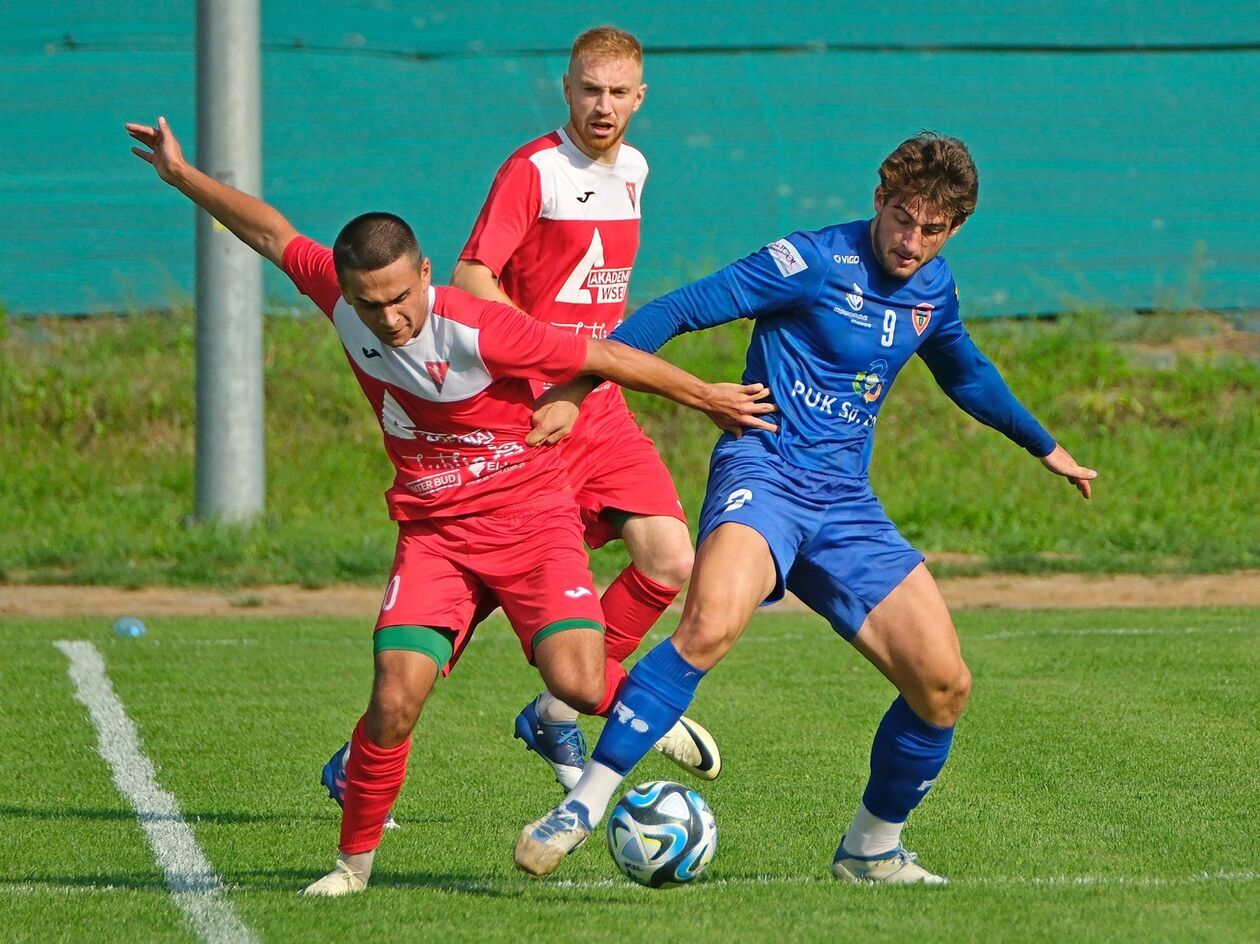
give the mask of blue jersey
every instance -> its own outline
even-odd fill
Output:
[[[652,353],[678,334],[745,317],[755,320],[743,382],[768,384],[777,407],[778,434],[749,430],[770,450],[796,467],[849,476],[864,475],[869,465],[876,421],[899,371],[916,352],[924,360],[942,389],[968,414],[1003,433],[1038,457],[1051,453],[1056,442],[1014,398],[996,370],[975,345],[961,323],[957,291],[947,263],[938,256],[905,281],[889,277],[878,262],[871,245],[871,220],[860,220],[815,231],[794,233],[712,274],[645,305],[611,334],[613,339]]]

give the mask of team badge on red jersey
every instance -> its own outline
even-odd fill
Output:
[[[627,181],[625,185],[630,201],[632,208],[636,208],[637,194],[637,184],[633,181]]]
[[[436,388],[440,392],[445,381],[449,367],[449,362],[425,361],[425,367]]]
[[[933,310],[933,305],[926,303],[921,303],[912,310],[912,321],[917,335],[921,335],[930,322]]]

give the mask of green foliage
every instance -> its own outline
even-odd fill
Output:
[[[120,318],[0,320],[0,579],[129,585],[378,582],[389,566],[395,533],[381,499],[392,475],[377,428],[347,367],[335,334],[318,317],[266,319],[267,514],[250,528],[193,524],[194,329],[191,311]],[[1101,470],[1094,502],[1086,503],[998,434],[973,422],[944,398],[917,360],[904,372],[882,413],[872,476],[888,511],[911,542],[930,552],[960,552],[968,562],[937,568],[1114,571],[1213,571],[1260,565],[1254,506],[1260,487],[1260,378],[1255,338],[1209,316],[1163,314],[1141,318],[1087,313],[1058,320],[977,322],[972,332],[1020,397],[1079,460]],[[667,459],[691,516],[699,509],[714,431],[704,417],[655,398],[634,396],[631,404]],[[664,354],[706,379],[737,379],[750,325],[744,322],[677,339]],[[606,580],[621,566],[625,553],[616,545],[593,556],[597,573]]]
[[[893,695],[890,685],[815,617],[764,614],[704,682],[690,711],[720,738],[725,761],[721,778],[698,786],[717,815],[720,848],[706,875],[691,887],[652,892],[619,877],[599,832],[547,881],[528,880],[512,869],[510,849],[518,830],[560,798],[549,769],[510,738],[512,718],[540,684],[501,617],[486,623],[450,678],[440,680],[413,737],[407,781],[394,809],[404,828],[385,834],[369,892],[348,900],[307,902],[295,892],[333,865],[339,811],[315,783],[322,763],[342,743],[367,700],[371,670],[369,627],[353,619],[150,620],[147,637],[113,638],[107,620],[0,621],[0,756],[15,759],[0,810],[6,853],[0,866],[0,916],[6,941],[191,940],[131,809],[116,789],[53,639],[93,640],[163,788],[174,797],[243,922],[262,941],[616,942],[626,944],[899,939],[958,942],[1253,942],[1260,938],[1260,821],[1257,816],[1260,691],[1256,609],[1201,609],[1180,611],[962,611],[956,621],[976,684],[949,763],[906,829],[906,843],[953,883],[944,890],[859,888],[835,883],[827,867],[864,785],[871,736]],[[632,772],[632,782],[686,777],[653,754]]]

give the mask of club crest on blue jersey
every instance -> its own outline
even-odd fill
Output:
[[[875,359],[866,371],[860,371],[855,375],[853,383],[853,391],[862,396],[863,400],[868,403],[876,402],[883,391],[884,382],[889,369],[888,361],[881,359]]]
[[[845,294],[845,300],[848,305],[855,313],[861,311],[864,303],[864,294],[863,290],[857,283],[853,283],[853,292]]]
[[[933,306],[928,303],[920,303],[913,308],[912,313],[912,321],[917,335],[921,335],[928,325],[931,319],[933,311]]]

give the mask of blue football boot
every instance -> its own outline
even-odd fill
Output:
[[[514,737],[523,740],[527,748],[542,757],[553,770],[557,780],[566,792],[574,787],[581,775],[586,763],[586,744],[583,734],[575,722],[550,723],[539,719],[535,700],[531,700],[516,717]]]
[[[329,797],[342,807],[346,783],[345,765],[350,751],[350,742],[346,741],[332,756],[324,766],[321,775],[321,784],[328,792]],[[387,814],[384,825],[386,829],[400,828],[392,813]]]

